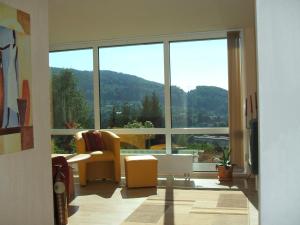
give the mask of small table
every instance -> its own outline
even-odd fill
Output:
[[[51,158],[59,156],[62,156],[66,158],[68,164],[71,164],[78,163],[78,162],[86,160],[92,156],[89,154],[51,154]]]

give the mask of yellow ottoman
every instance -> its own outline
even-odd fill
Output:
[[[131,188],[134,187],[150,187],[157,186],[157,160],[154,156],[150,155],[142,155],[140,156],[126,156],[125,159],[125,169],[126,183],[127,187]]]

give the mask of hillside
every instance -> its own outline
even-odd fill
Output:
[[[171,86],[172,110],[172,127],[206,127],[227,126],[228,96],[228,92],[221,88],[210,86],[197,86],[196,89],[186,92],[175,86]],[[145,95],[151,96],[154,91],[157,96],[161,106],[161,110],[163,114],[164,90],[163,84],[143,79],[134,75],[119,73],[112,71],[102,70],[101,73],[100,85],[101,99],[101,112],[102,126],[104,123],[104,128],[108,126],[108,122],[113,106],[116,106],[116,110],[121,110],[122,105],[126,103],[139,110]],[[71,71],[74,75],[77,81],[79,90],[83,93],[88,103],[89,107],[93,108],[93,75],[91,71],[81,71],[72,69]],[[51,68],[52,74],[58,74],[63,69],[57,68]]]

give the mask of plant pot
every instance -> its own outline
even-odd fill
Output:
[[[219,181],[232,181],[232,177],[233,167],[232,165],[226,167],[222,165],[218,165],[217,167],[218,173],[218,177]]]

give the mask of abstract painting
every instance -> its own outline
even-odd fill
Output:
[[[32,116],[31,85],[32,80],[31,71],[31,59],[30,36],[31,29],[30,26],[30,15],[22,11],[0,3],[0,154],[16,152],[33,148],[33,127]]]

